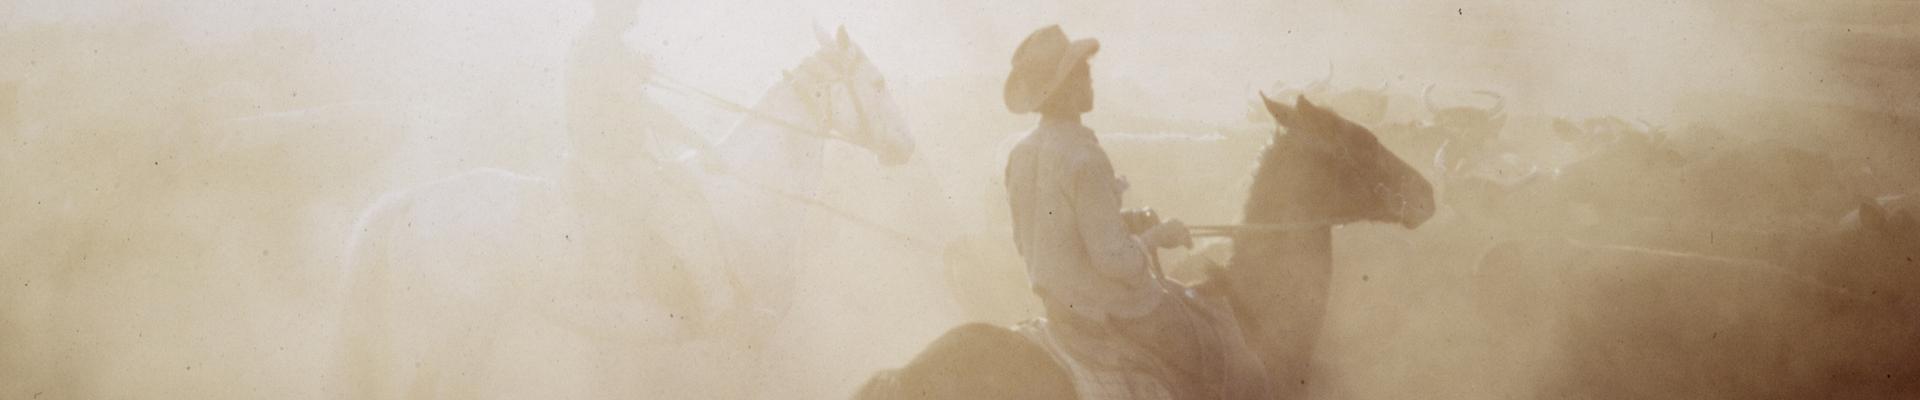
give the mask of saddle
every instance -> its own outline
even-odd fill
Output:
[[[1066,316],[1061,321],[1051,321],[1045,317],[1028,320],[1015,326],[1014,330],[1046,350],[1073,380],[1075,390],[1083,400],[1222,399],[1265,398],[1264,369],[1246,346],[1226,299],[1201,296],[1190,289],[1169,296],[1170,302],[1162,306],[1177,306],[1201,320],[1190,332],[1202,341],[1206,354],[1200,358],[1211,365],[1204,372],[1182,371],[1150,348],[1115,332],[1103,323]],[[1243,381],[1250,378],[1261,380],[1252,384]]]

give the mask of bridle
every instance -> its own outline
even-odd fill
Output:
[[[1282,234],[1307,231],[1341,224],[1347,221],[1332,217],[1318,217],[1299,220],[1267,223],[1223,224],[1213,225],[1189,225],[1190,235],[1197,238],[1204,237],[1215,237],[1238,238],[1248,235],[1275,234]],[[1292,136],[1291,140],[1297,140],[1305,151],[1321,153],[1329,157],[1335,157],[1351,162],[1354,156],[1351,149],[1336,143],[1330,138],[1321,137],[1315,134],[1302,131],[1287,131],[1286,135]],[[1383,187],[1377,186],[1371,190],[1382,191]]]
[[[806,74],[790,74],[788,78],[798,97],[805,106],[819,128],[808,131],[831,140],[841,140],[855,145],[866,146],[874,137],[863,97],[857,95],[854,78],[857,66],[855,62],[836,62],[817,59],[812,63],[803,65],[802,70],[814,71]],[[842,91],[849,97],[857,125],[852,132],[837,127],[836,96]],[[805,84],[798,79],[803,76],[809,76],[815,79]],[[814,96],[808,89],[820,89],[820,95]],[[823,63],[826,67],[817,67]]]
[[[822,60],[814,61],[835,66],[828,68],[810,68],[814,70],[827,69],[824,76],[815,80],[825,89],[820,99],[829,101],[824,105],[809,99],[816,98],[805,91],[810,87],[802,84],[794,73],[787,76],[786,83],[794,87],[796,96],[807,108],[809,114],[816,118],[814,126],[798,123],[781,116],[771,115],[703,90],[655,70],[649,85],[691,97],[699,98],[721,108],[740,113],[746,117],[763,120],[780,126],[793,133],[825,140],[839,140],[858,146],[866,146],[873,136],[863,98],[854,94],[853,63],[834,63]],[[852,97],[853,108],[859,123],[857,131],[847,135],[835,134],[832,99],[835,85],[842,88]]]
[[[793,133],[825,140],[840,140],[864,148],[873,135],[863,99],[859,95],[853,98],[854,113],[859,120],[858,130],[851,137],[833,134],[834,129],[832,102],[823,105],[809,100],[815,97],[806,91],[810,86],[801,85],[800,77],[790,71],[783,83],[793,86],[795,96],[815,119],[816,128],[791,121],[781,116],[771,115],[726,99],[657,71],[653,71],[648,85],[707,101],[718,107],[739,113],[748,118],[757,118],[780,126]],[[916,244],[913,248],[934,252],[931,242],[892,228],[859,215],[845,211],[812,197],[788,192],[777,187],[733,174],[722,173],[723,176],[769,194],[824,210],[852,222],[889,235],[906,242]],[[820,99],[831,100],[834,86],[842,88],[851,96],[855,94],[853,77],[859,58],[837,63],[815,57],[799,67],[809,71],[808,76],[826,90]]]

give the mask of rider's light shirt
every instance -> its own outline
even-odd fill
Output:
[[[1030,283],[1036,292],[1075,311],[1080,316],[1102,322],[1110,317],[1135,318],[1154,310],[1162,296],[1150,269],[1145,246],[1128,232],[1120,214],[1120,187],[1110,162],[1091,129],[1074,120],[1043,118],[1040,125],[1012,150],[1005,173],[1017,245],[1028,266]]]

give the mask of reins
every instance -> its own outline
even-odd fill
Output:
[[[842,75],[826,80],[825,111],[818,110],[814,102],[807,102],[809,110],[821,117],[823,128],[811,128],[781,117],[767,114],[685,83],[681,80],[655,71],[647,83],[651,86],[701,100],[722,109],[770,122],[794,133],[826,140],[836,140],[854,143],[853,138],[833,134],[831,128],[834,85],[844,87],[851,97],[862,135],[870,135],[864,102],[857,96],[847,77]],[[912,235],[867,218],[838,208],[817,199],[788,192],[781,189],[730,174],[723,174],[735,181],[793,202],[800,203],[829,212],[842,219],[915,245],[923,250],[932,251],[933,245]],[[1192,237],[1223,237],[1232,238],[1247,234],[1282,233],[1308,230],[1331,225],[1331,221],[1317,220],[1291,223],[1199,225],[1188,226]],[[796,86],[796,91],[804,89]]]
[[[720,96],[685,83],[678,79],[655,71],[646,84],[651,86],[708,102],[716,107],[773,123],[796,133],[826,140],[833,140],[852,141],[823,129],[807,127],[778,116],[769,115],[736,102],[728,100]]]
[[[936,253],[932,244],[910,234],[887,226],[879,222],[838,208],[823,201],[809,197],[792,193],[751,180],[727,175],[736,181],[761,191],[775,195],[786,200],[811,206],[833,214],[838,217],[868,229],[885,234],[901,241],[916,245],[915,247],[930,252]]]
[[[816,110],[812,102],[807,102],[803,93],[798,93],[809,109],[820,117],[823,125],[830,128],[810,128],[781,117],[767,114],[685,83],[678,79],[654,71],[648,85],[705,101],[719,108],[770,122],[795,133],[826,140],[838,140],[853,143],[852,139],[831,133],[832,86],[843,86],[853,98],[851,102],[859,122],[862,135],[870,135],[864,103],[855,93],[848,77],[843,73],[825,81],[827,94],[827,111]],[[933,245],[912,235],[810,197],[789,192],[782,189],[730,173],[721,175],[754,189],[771,194],[786,200],[810,206],[827,212],[858,225],[908,243],[914,244],[916,248],[937,253]],[[803,90],[790,77],[789,84],[796,84],[795,91]]]
[[[1225,237],[1232,238],[1244,234],[1281,233],[1304,231],[1334,225],[1332,219],[1324,218],[1323,219],[1286,223],[1258,224],[1189,225],[1188,228],[1192,237]]]

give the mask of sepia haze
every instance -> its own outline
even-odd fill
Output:
[[[1051,24],[1103,44],[1091,64],[1097,105],[1086,118],[1131,184],[1125,203],[1198,225],[1238,223],[1258,155],[1276,129],[1257,97],[1302,95],[1357,120],[1430,181],[1441,209],[1419,229],[1360,223],[1334,229],[1332,286],[1308,392],[1315,398],[1760,397],[1905,398],[1920,392],[1920,270],[1914,196],[1920,176],[1920,4],[1880,1],[1256,2],[764,1],[375,2],[90,2],[19,0],[0,5],[0,399],[185,398],[849,398],[877,372],[902,366],[943,333],[966,322],[1009,324],[1037,315],[1011,235],[1002,176],[1006,153],[1037,117],[1009,114],[1000,97],[1013,49],[1034,29]],[[766,166],[746,157],[706,166],[702,143],[726,143],[753,105],[839,43],[841,31],[853,50],[831,55],[871,66],[892,106],[868,117],[896,116],[911,145],[831,140],[795,159],[817,161],[817,175],[768,175],[769,188],[687,198],[666,182],[707,186]],[[1161,253],[1170,275],[1195,280],[1230,249],[1227,239]],[[1492,132],[1453,132],[1434,117],[1447,106],[1486,110],[1495,98],[1506,116]],[[1385,103],[1370,122],[1336,96],[1374,93]],[[770,274],[742,267],[757,252],[782,256]],[[730,231],[720,219],[766,214],[753,229]],[[743,235],[792,247],[787,253],[733,241]],[[595,28],[601,13],[631,13],[632,19]],[[622,137],[583,140],[602,128]]]

